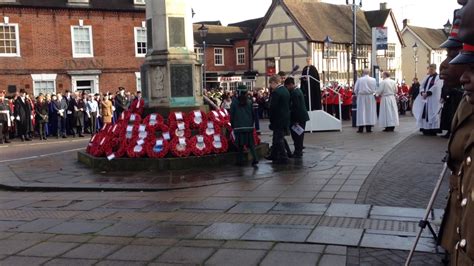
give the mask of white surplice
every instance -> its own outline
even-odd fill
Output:
[[[357,126],[372,126],[376,124],[376,102],[374,94],[376,93],[376,80],[370,76],[366,75],[358,79],[355,85],[354,93],[357,95]]]
[[[379,116],[378,125],[381,127],[392,127],[399,126],[399,121],[398,108],[395,96],[397,92],[397,86],[395,81],[389,78],[387,78],[380,82],[380,83],[376,93],[378,96],[382,96],[381,100]]]
[[[431,81],[433,77],[429,76],[425,77],[420,86],[420,94],[416,99],[413,105],[413,114],[416,120],[418,127],[422,129],[440,129],[440,113],[442,107],[440,101],[443,84],[443,79],[442,81],[437,74],[435,78],[434,85],[430,88],[429,88]],[[422,92],[431,92],[431,96],[428,96],[425,100],[421,95]]]

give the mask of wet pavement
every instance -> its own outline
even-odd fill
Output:
[[[418,229],[417,224],[424,211],[423,203],[418,203],[417,208],[407,208],[406,204],[378,204],[364,199],[376,199],[378,189],[382,198],[398,187],[388,186],[381,189],[377,181],[385,176],[374,174],[388,166],[391,161],[386,159],[389,154],[401,156],[398,150],[404,151],[403,145],[431,145],[430,140],[421,138],[412,143],[406,141],[417,132],[411,117],[403,117],[396,133],[375,132],[371,134],[356,134],[354,129],[346,124],[343,132],[330,132],[307,135],[305,139],[305,160],[280,168],[263,161],[256,170],[250,166],[242,169],[231,166],[201,171],[192,171],[153,173],[135,173],[132,179],[127,173],[94,173],[75,162],[74,153],[42,158],[20,163],[15,162],[0,164],[0,181],[4,184],[16,184],[23,189],[47,187],[46,192],[28,192],[0,191],[0,265],[44,264],[49,265],[155,265],[171,264],[248,265],[337,265],[370,264],[378,261],[370,259],[380,254],[382,263],[397,262],[410,247]],[[432,255],[436,248],[429,234],[424,233],[415,260],[419,263],[433,262]],[[50,191],[57,183],[59,191],[73,188],[77,190],[94,189],[94,191],[60,192]],[[443,212],[436,208],[433,223],[437,229]],[[427,178],[420,175],[415,168],[411,170],[412,178]],[[267,140],[271,136],[266,131],[262,137]],[[107,192],[112,187],[123,191]],[[428,192],[419,197],[423,201]],[[419,156],[414,149],[412,156]],[[430,183],[426,180],[417,184]],[[388,165],[380,168],[382,162]]]

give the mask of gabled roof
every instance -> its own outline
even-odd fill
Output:
[[[352,11],[350,6],[342,5],[337,5],[319,2],[299,0],[280,0],[281,5],[305,33],[310,40],[316,42],[322,42],[326,36],[330,36],[335,43],[352,43]],[[371,44],[371,29],[366,19],[363,11],[359,10],[357,13],[357,44]]]
[[[193,23],[195,24],[201,24],[212,25],[216,25],[221,26],[222,24],[220,20],[216,20],[218,21],[203,21]]]
[[[17,3],[0,3],[0,7],[7,6],[25,7],[44,8],[72,9],[84,9],[99,10],[122,11],[134,11],[145,12],[145,5],[135,5],[133,0],[90,0],[88,4],[73,4],[75,5],[68,4],[68,0],[17,0]]]
[[[244,27],[250,30],[250,31],[252,35],[253,36],[260,24],[264,18],[265,17],[259,17],[261,18],[257,18],[243,21],[229,24],[228,26]]]
[[[384,9],[386,10],[381,10],[365,11],[364,13],[367,21],[370,27],[380,27],[384,26],[391,12],[391,9]]]
[[[445,33],[443,29],[434,29],[409,25],[403,30],[409,30],[413,33],[421,40],[433,50],[440,49],[440,45],[447,39],[447,35]]]
[[[207,45],[232,45],[232,42],[236,40],[251,39],[252,36],[247,28],[230,26],[205,25],[208,29],[208,33],[205,39]],[[195,44],[202,44],[203,41],[200,35],[198,28],[201,27],[201,24],[194,24],[193,27]]]

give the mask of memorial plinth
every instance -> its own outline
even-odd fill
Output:
[[[148,0],[146,5],[148,50],[142,70],[142,87],[148,113],[159,113],[165,116],[174,111],[188,111],[196,109],[200,109],[204,111],[202,95],[202,66],[194,52],[194,42],[190,1],[186,0]]]

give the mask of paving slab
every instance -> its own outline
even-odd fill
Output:
[[[328,206],[328,204],[309,203],[292,203],[282,202],[284,203],[279,203],[272,209],[271,213],[280,213],[301,214],[305,214],[322,215],[327,210]]]
[[[48,229],[58,225],[62,223],[63,221],[64,220],[56,219],[41,219],[41,218],[30,222],[24,223],[16,228],[12,228],[10,231],[22,232],[42,232]]]
[[[326,244],[343,245],[354,246],[358,246],[363,233],[363,229],[340,228],[321,226],[316,227],[307,240],[307,242],[313,243]]]
[[[371,234],[364,234],[364,235],[360,244],[361,247],[377,248],[384,249],[409,250],[412,248],[415,238],[416,237],[411,237],[391,235]],[[436,252],[436,244],[432,238],[420,238],[416,250],[426,252]]]
[[[72,221],[70,222],[64,222],[45,231],[46,233],[59,234],[88,234],[95,233],[111,225],[111,223],[103,222],[87,222],[83,221],[79,222]]]
[[[324,254],[318,264],[318,266],[346,266],[346,262],[347,258],[346,256],[336,255]]]
[[[180,225],[161,224],[159,225],[154,225],[143,231],[136,236],[141,237],[150,237],[167,238],[184,239],[188,239],[193,238],[205,228],[204,226]]]
[[[15,254],[34,245],[38,243],[40,241],[22,240],[0,240],[0,255],[10,255]]]
[[[285,251],[278,251],[274,250],[269,252],[263,260],[260,265],[265,266],[279,266],[296,265],[301,266],[310,265],[315,266],[321,255],[322,254],[314,253],[293,252]]]
[[[164,252],[168,247],[152,246],[148,246],[130,245],[126,246],[106,258],[109,260],[136,261],[150,261],[154,259]]]
[[[76,243],[68,243],[62,242],[64,243],[56,242],[42,242],[18,254],[21,256],[25,256],[48,257],[56,257],[78,246],[80,244]]]
[[[294,252],[315,253],[320,253],[320,254],[324,253],[324,251],[326,247],[325,245],[313,244],[307,244],[287,243],[277,243],[273,249],[273,250],[280,251]]]
[[[126,261],[108,260],[103,260],[105,261],[101,261],[98,263],[94,265],[97,266],[139,266],[150,265],[145,262],[131,261]],[[176,266],[175,264],[174,266]]]
[[[257,250],[235,249],[220,249],[211,257],[206,261],[206,265],[226,265],[233,266],[250,265],[248,266],[254,265],[258,265],[262,258],[265,256],[266,252],[262,250]]]
[[[370,212],[369,218],[376,219],[398,220],[405,221],[417,221],[421,220],[424,216],[426,210],[421,208],[412,208],[396,207],[378,206],[374,206]],[[439,209],[435,209],[434,212],[435,216],[435,220],[440,221],[444,210]]]
[[[294,242],[304,242],[308,236],[311,232],[311,229],[296,228],[292,228],[280,226],[255,226],[246,233],[241,239],[244,240],[269,241]]]
[[[325,216],[349,217],[354,218],[367,218],[369,213],[369,211],[371,206],[370,205],[354,204],[350,204],[332,203],[329,207],[325,213]]]
[[[215,223],[210,226],[202,231],[196,238],[201,239],[212,239],[233,240],[240,239],[251,227],[252,229],[252,224],[227,223]]]
[[[93,265],[98,262],[97,261],[97,260],[77,259],[76,259],[57,258],[53,259],[44,264],[44,266],[73,266],[71,265],[78,266],[86,266]]]
[[[134,236],[138,234],[140,232],[151,226],[153,223],[149,222],[141,221],[137,222],[120,222],[104,229],[104,230],[97,232],[97,235],[112,236]]]
[[[188,264],[201,264],[211,256],[216,250],[212,248],[190,247],[173,247],[169,249],[157,259],[157,262],[173,263]]]
[[[277,203],[271,202],[241,202],[228,211],[228,213],[266,213],[273,208],[276,204]]]
[[[117,245],[95,244],[90,244],[86,243],[88,244],[83,244],[80,246],[62,255],[62,257],[68,258],[91,259],[102,259],[111,254],[120,248],[121,247]]]
[[[1,261],[0,262],[1,266],[13,266],[26,265],[31,266],[40,265],[50,259],[49,258],[33,257],[15,256],[11,256]]]
[[[259,242],[253,241],[248,241],[230,240],[232,241],[228,241],[221,247],[225,248],[234,249],[253,249],[264,250],[268,250],[272,248],[274,244],[273,242],[257,241]]]

